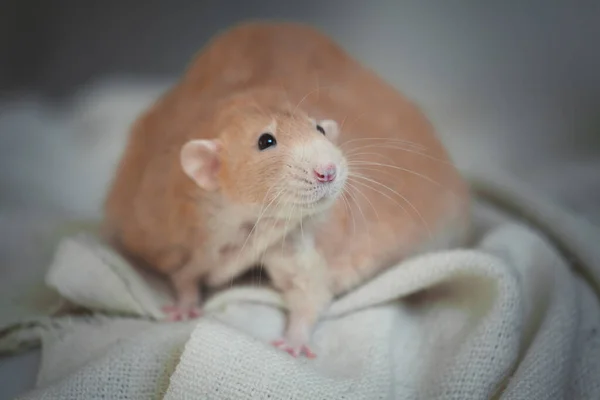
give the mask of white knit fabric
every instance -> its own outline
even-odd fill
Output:
[[[62,242],[47,277],[47,283],[72,302],[109,314],[101,317],[65,316],[53,320],[53,325],[41,329],[43,360],[36,389],[23,398],[108,399],[435,399],[600,399],[600,310],[597,291],[600,275],[600,231],[513,182],[473,179],[478,196],[475,218],[477,240],[472,248],[423,255],[401,263],[355,291],[335,301],[313,335],[317,359],[295,359],[267,344],[282,333],[285,320],[280,298],[270,290],[247,287],[220,293],[207,304],[209,314],[197,321],[184,323],[160,323],[152,319],[160,317],[160,307],[168,298],[164,287],[151,284],[127,265],[105,254],[111,253],[88,236],[71,236]]]

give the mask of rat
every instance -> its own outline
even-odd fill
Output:
[[[280,291],[288,311],[285,334],[271,344],[293,355],[316,356],[309,343],[319,318],[334,298],[339,297],[407,258],[423,252],[460,246],[467,240],[470,223],[469,189],[429,122],[418,106],[372,71],[362,65],[333,40],[316,29],[299,23],[245,22],[226,30],[209,41],[187,68],[181,79],[135,121],[105,201],[104,234],[118,249],[170,278],[178,300],[166,310],[170,319],[193,318],[201,314],[202,295],[199,283],[218,289],[257,264],[266,270],[275,288]]]

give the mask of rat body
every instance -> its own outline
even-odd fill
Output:
[[[136,121],[105,205],[107,235],[116,246],[156,270],[170,276],[178,298],[175,310],[192,316],[200,304],[199,281],[215,287],[224,285],[256,264],[262,264],[286,302],[290,314],[284,338],[275,344],[295,355],[302,351],[312,355],[308,345],[313,327],[332,298],[354,288],[399,261],[421,251],[462,245],[469,225],[469,197],[467,188],[426,118],[418,108],[372,72],[363,67],[330,39],[310,27],[288,23],[245,23],[215,37],[198,55],[180,81]]]

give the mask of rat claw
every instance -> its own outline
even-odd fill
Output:
[[[188,312],[188,316],[193,319],[193,318],[197,318],[201,316],[202,314],[201,310],[200,310],[196,308],[193,308]]]
[[[316,358],[316,354],[307,346],[302,346],[302,351],[307,358],[312,359]]]
[[[298,349],[288,348],[284,350],[292,356],[296,358],[297,357],[299,356],[300,351]]]
[[[174,305],[170,305],[162,307],[162,311],[166,314],[165,319],[170,322],[190,320],[200,317],[202,314],[202,310],[197,307],[186,308],[188,307],[181,307]]]
[[[292,346],[288,344],[285,340],[279,339],[271,342],[271,345],[290,354],[291,356],[296,358],[302,355],[306,356],[307,358],[312,359],[316,358],[316,354],[306,345],[299,346]]]

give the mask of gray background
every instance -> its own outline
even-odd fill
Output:
[[[459,164],[506,171],[518,176],[567,206],[596,219],[600,202],[600,1],[454,1],[450,0],[408,1],[175,1],[17,0],[1,2],[0,18],[0,228],[4,239],[0,247],[1,260],[20,260],[22,268],[38,260],[22,258],[29,229],[43,221],[66,216],[96,216],[107,180],[118,155],[128,120],[167,83],[173,80],[210,35],[237,21],[250,18],[295,20],[310,23],[330,34],[359,59],[424,106]],[[32,383],[36,354],[0,364],[0,383],[11,369],[11,387],[2,385],[8,398]],[[108,126],[101,132],[82,129],[90,119]],[[13,272],[4,268],[3,279]]]
[[[4,110],[0,123],[0,207],[29,204],[35,209],[48,208],[89,214],[96,210],[106,179],[106,166],[71,179],[82,181],[96,179],[96,187],[86,181],[88,197],[83,199],[64,184],[64,172],[47,169],[62,163],[64,170],[85,169],[74,154],[89,151],[80,138],[90,133],[72,133],[53,125],[65,104],[75,93],[107,79],[140,84],[174,79],[209,36],[241,19],[285,19],[310,23],[330,34],[353,54],[423,105],[460,163],[473,162],[501,167],[556,193],[547,166],[561,167],[552,173],[564,173],[565,168],[587,168],[599,152],[600,54],[600,1],[511,0],[507,1],[377,1],[342,0],[292,2],[274,1],[178,1],[16,0],[4,1],[0,15],[0,85],[4,102],[22,98],[27,93],[28,105]],[[35,168],[24,159],[39,163],[45,168]],[[55,149],[51,154],[41,148],[49,144]],[[31,113],[35,113],[37,125],[32,124]],[[119,94],[129,95],[122,87]]]

